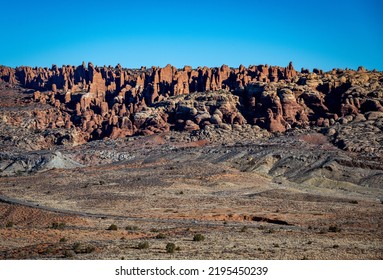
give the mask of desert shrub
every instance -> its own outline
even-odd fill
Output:
[[[45,249],[45,254],[52,254],[54,251],[53,247],[50,246]]]
[[[64,229],[66,225],[64,224],[66,223],[63,223],[53,222],[51,228],[54,229]]]
[[[151,228],[150,231],[151,232],[155,232],[153,233],[159,232],[159,230],[155,228]]]
[[[330,226],[328,230],[330,232],[339,232],[342,230],[336,226]]]
[[[67,258],[73,258],[75,256],[75,252],[72,250],[66,250],[64,253],[64,257]]]
[[[72,247],[73,251],[75,252],[79,250],[81,246],[81,243],[77,242],[75,242]]]
[[[15,225],[14,224],[12,221],[8,221],[6,224],[6,228],[11,228]]]
[[[139,243],[138,242],[137,248],[142,250],[143,249],[148,249],[149,247],[149,243],[148,241],[144,241]]]
[[[246,227],[248,226],[243,226],[240,231],[241,232],[246,232],[248,228]]]
[[[348,203],[354,204],[358,204],[358,201],[356,200],[352,200]]]
[[[84,246],[84,245],[78,242],[77,242],[73,244],[72,250],[77,254],[82,254],[91,253],[95,251],[95,247],[91,245]]]
[[[200,241],[204,241],[205,239],[205,237],[201,234],[195,234],[193,238],[193,241],[200,242]]]
[[[167,243],[166,248],[166,252],[169,253],[174,253],[175,249],[176,249],[176,245],[173,243]]]
[[[135,225],[129,225],[124,228],[127,230],[134,231],[139,229],[139,227]]]
[[[60,243],[64,243],[68,241],[67,240],[65,237],[62,237],[59,241]]]
[[[158,233],[160,234],[156,235],[156,239],[165,239],[166,237],[167,236],[163,233]]]
[[[108,230],[112,230],[116,231],[118,229],[117,225],[113,224],[112,224],[106,229]]]
[[[95,251],[95,247],[90,245],[89,245],[87,246],[86,246],[84,250],[81,251],[84,253],[91,253]]]

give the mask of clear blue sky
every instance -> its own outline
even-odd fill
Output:
[[[326,70],[334,68],[357,68],[360,64],[369,69],[376,68],[383,71],[383,0],[356,0],[277,1],[238,0],[224,1],[193,0],[187,1],[122,1],[118,0],[90,1],[40,1],[2,1],[0,21],[2,28],[0,43],[0,64],[11,66],[27,65],[32,66],[45,66],[69,64],[76,65],[90,61],[97,65],[115,65],[120,62],[123,67],[164,66],[168,63],[180,67],[185,65],[198,66],[219,66],[223,64],[236,67],[240,64],[249,65],[255,64],[286,65],[292,60],[297,69],[317,67]]]

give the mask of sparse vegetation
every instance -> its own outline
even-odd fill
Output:
[[[12,221],[8,221],[6,224],[6,228],[11,228],[15,225],[14,224]]]
[[[328,230],[329,232],[333,232],[336,233],[341,232],[341,229],[339,227],[335,226],[330,226]]]
[[[66,241],[68,240],[64,237],[60,238],[59,242],[62,243],[68,242]]]
[[[73,250],[75,251],[79,249],[81,245],[81,243],[77,242],[75,242],[72,247]]]
[[[91,253],[95,251],[95,247],[90,245],[89,245],[85,248],[84,252],[87,253]]]
[[[245,232],[249,229],[248,228],[247,226],[243,226],[240,231],[241,232]]]
[[[201,234],[195,234],[193,238],[193,241],[200,242],[200,241],[204,241],[205,239],[205,237]]]
[[[149,247],[149,243],[148,241],[144,241],[139,243],[138,242],[137,248],[141,250],[144,249],[148,249]]]
[[[117,225],[113,224],[112,224],[106,229],[112,231],[117,231],[118,229]]]
[[[156,239],[165,239],[166,237],[167,236],[163,233],[160,233],[156,235]]]
[[[53,222],[51,228],[54,229],[64,229],[66,225],[67,224],[63,223]]]
[[[73,244],[72,249],[76,254],[84,254],[91,253],[95,251],[95,247],[91,245],[87,245],[87,246],[84,245],[79,242],[77,242]]]
[[[66,250],[64,253],[64,258],[68,258],[70,259],[74,257],[75,256],[75,252],[72,250]]]
[[[176,245],[173,243],[167,243],[166,248],[166,252],[169,253],[174,253],[175,249],[176,249]]]
[[[356,200],[352,200],[348,203],[354,204],[358,204],[358,201]]]
[[[139,230],[139,227],[135,225],[129,225],[124,228],[129,231],[134,231]]]

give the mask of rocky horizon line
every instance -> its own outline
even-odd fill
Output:
[[[58,67],[54,65],[52,69],[44,68],[18,67],[19,68],[0,67],[0,80],[8,84],[33,90],[31,100],[46,105],[50,105],[49,109],[35,110],[30,118],[36,120],[31,124],[31,128],[41,130],[61,128],[74,131],[69,138],[77,138],[76,143],[108,137],[114,139],[129,136],[166,132],[172,129],[192,131],[197,131],[214,126],[225,129],[232,129],[236,125],[255,128],[254,133],[259,133],[257,128],[263,128],[271,132],[284,132],[292,128],[302,128],[314,126],[329,127],[339,122],[346,123],[356,118],[360,119],[380,116],[383,112],[382,72],[371,72],[360,66],[357,71],[335,69],[329,72],[324,72],[315,68],[312,73],[308,70],[296,71],[291,63],[286,67],[260,65],[248,67],[230,68],[225,65],[215,68],[206,67],[194,69],[188,66],[180,70],[170,65],[160,68],[124,69],[118,64],[116,68],[96,67],[89,61],[88,65]]]
[[[52,70],[56,68],[85,66],[86,64],[90,64],[94,65],[94,68],[106,68],[110,69],[115,68],[115,69],[119,68],[125,70],[147,70],[153,68],[158,69],[168,67],[168,66],[173,67],[180,71],[188,68],[195,70],[201,69],[206,67],[211,69],[215,68],[228,67],[231,69],[238,69],[242,67],[249,68],[256,66],[275,67],[284,67],[276,64],[275,65],[267,63],[263,64],[249,64],[246,67],[245,64],[241,63],[237,66],[230,66],[224,63],[220,66],[216,65],[217,66],[199,65],[195,67],[187,64],[181,67],[177,67],[168,62],[165,66],[155,65],[142,65],[138,67],[123,67],[121,63],[117,63],[114,67],[111,63],[110,65],[102,64],[99,65],[89,61],[87,63],[83,60],[81,64],[61,64],[61,67],[58,67],[59,64],[55,63],[50,64],[50,66],[27,65],[21,64],[23,65],[9,66],[11,65],[0,64],[0,68],[10,68],[14,69],[27,67],[34,69],[41,69]],[[376,72],[381,72],[383,71],[375,68],[369,69],[362,65],[360,65],[356,68],[350,67],[332,67],[325,70],[319,67],[301,67],[300,72],[308,72],[320,71],[324,73],[329,72],[336,70],[355,71],[359,71],[359,69],[363,69],[367,71]],[[289,64],[293,64],[292,60]]]

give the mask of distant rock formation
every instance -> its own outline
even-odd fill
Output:
[[[53,90],[59,90],[75,92],[81,91],[94,93],[130,91],[136,94],[143,94],[148,105],[164,97],[193,92],[215,91],[220,89],[233,90],[244,87],[253,82],[277,82],[281,80],[292,80],[297,74],[291,62],[287,67],[280,67],[264,65],[246,67],[242,65],[234,69],[224,65],[218,68],[199,67],[195,70],[186,65],[182,70],[168,64],[164,68],[154,67],[147,70],[143,66],[140,70],[124,69],[119,64],[115,67],[95,67],[90,61],[87,68],[85,63],[77,67],[68,65],[60,68],[53,64],[51,68],[42,68],[20,67],[16,69],[0,66],[0,80],[11,83],[19,83],[23,87],[42,91]]]
[[[44,68],[18,67],[16,69],[0,66],[0,81],[34,90],[33,101],[51,105],[50,109],[36,110],[34,114],[34,129],[58,128],[75,129],[84,141],[108,137],[113,139],[140,134],[146,135],[175,129],[192,131],[202,129],[207,125],[255,125],[273,132],[282,132],[295,127],[306,127],[312,125],[329,127],[340,118],[347,116],[355,116],[373,111],[383,112],[382,72],[368,71],[361,67],[357,71],[336,69],[326,73],[315,68],[313,73],[304,69],[300,72],[296,71],[291,63],[286,67],[277,67],[265,65],[231,68],[225,65],[218,68],[199,67],[193,70],[189,65],[180,70],[172,66],[132,69],[125,69],[118,65],[114,67],[95,67],[92,63],[84,64],[77,67],[71,66]],[[205,94],[192,94],[196,92]]]

